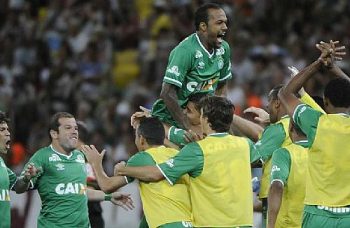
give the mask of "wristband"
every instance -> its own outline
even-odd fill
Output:
[[[106,201],[111,201],[112,197],[112,195],[110,194],[105,194],[104,199]]]

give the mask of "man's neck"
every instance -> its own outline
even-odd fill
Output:
[[[204,47],[210,54],[213,53],[214,49],[213,47],[210,47],[208,43],[206,37],[205,39],[204,35],[199,32],[197,32],[197,36],[198,35],[200,41]]]
[[[62,146],[61,146],[57,143],[56,142],[52,142],[52,144],[51,144],[53,149],[57,152],[68,156],[70,155],[72,151],[67,152],[67,151],[64,150]]]

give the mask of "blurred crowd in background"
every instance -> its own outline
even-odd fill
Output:
[[[15,171],[19,172],[29,157],[39,148],[47,145],[49,141],[47,128],[49,117],[56,111],[68,111],[75,115],[77,119],[85,122],[93,135],[89,143],[108,150],[104,168],[111,175],[115,163],[121,160],[125,160],[136,151],[133,132],[130,126],[130,115],[137,110],[140,105],[150,108],[159,95],[163,77],[170,51],[184,38],[194,32],[193,13],[198,6],[207,1],[201,0],[42,0],[0,0],[0,109],[9,113],[12,121],[12,150],[9,155],[7,164]],[[237,107],[237,115],[248,106],[265,107],[267,103],[267,93],[273,86],[286,82],[290,76],[287,66],[295,66],[300,70],[320,55],[314,44],[320,41],[338,40],[343,44],[349,46],[350,30],[350,0],[224,0],[211,2],[222,3],[229,20],[229,33],[225,36],[232,49],[232,69],[234,76],[229,85],[228,96]],[[321,96],[323,87],[328,80],[322,73],[309,82],[306,89],[310,94]],[[349,58],[338,64],[348,73],[350,72]]]

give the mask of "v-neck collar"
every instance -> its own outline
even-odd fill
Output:
[[[213,57],[215,53],[215,49],[213,49],[213,53],[211,55],[209,52],[204,46],[200,40],[198,35],[196,32],[195,35],[199,44],[206,53],[208,54],[209,58],[212,58]]]
[[[53,148],[52,144],[50,144],[50,148],[56,153],[59,155],[66,157],[68,159],[70,159],[73,154],[73,152],[70,153],[70,155],[66,155],[57,151]]]

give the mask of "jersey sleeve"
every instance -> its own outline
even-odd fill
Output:
[[[16,175],[11,169],[7,168],[8,175],[10,184],[10,188],[9,189],[11,190],[16,182],[17,181],[17,177]]]
[[[224,81],[232,78],[231,61],[231,51],[228,43],[226,41],[223,45],[224,54],[223,55],[224,63],[223,67],[220,71],[220,77],[219,81],[222,82]]]
[[[192,177],[196,177],[200,175],[203,169],[204,160],[203,153],[198,143],[194,142],[189,144],[188,144],[182,149],[180,151],[176,156],[163,163],[159,164],[158,167],[168,182],[172,185],[176,183],[179,178],[183,175],[187,173]]]
[[[169,141],[181,147],[182,147],[187,144],[187,141],[185,139],[185,132],[187,132],[183,129],[177,128],[174,126],[173,126],[169,128],[168,137]]]
[[[272,153],[282,145],[285,139],[286,135],[286,133],[281,123],[277,124],[273,124],[267,127],[263,132],[258,142],[256,142],[255,146],[257,150],[260,155],[263,162],[266,162],[272,155]]]
[[[284,148],[280,148],[275,151],[274,152],[272,156],[272,165],[270,178],[270,182],[278,181],[286,185],[289,176],[291,163],[291,158],[289,152]]]
[[[189,71],[191,69],[192,61],[192,56],[191,54],[186,48],[182,47],[176,47],[170,54],[168,63],[163,81],[164,82],[174,85],[181,88],[184,81],[186,75]]]
[[[319,111],[313,109],[309,106],[304,104],[299,104],[295,109],[293,115],[293,120],[296,125],[305,133],[309,142],[310,147],[313,143],[316,134],[318,122],[320,117],[323,113]]]
[[[127,165],[126,166],[134,167],[141,166],[154,166],[156,163],[150,154],[146,152],[139,152],[134,155],[127,161]],[[131,177],[126,177],[127,182],[129,183],[133,181],[135,179]]]
[[[43,159],[41,154],[37,152],[30,158],[30,159],[26,165],[25,165],[23,170],[21,174],[22,177],[24,175],[24,171],[30,163],[33,163],[34,165],[38,170],[38,174],[30,180],[31,184],[30,188],[32,189],[36,189],[37,188],[37,184],[40,179],[40,178],[45,171],[45,168],[44,159]]]
[[[246,138],[249,145],[250,153],[250,163],[253,163],[257,161],[262,159],[262,158],[253,141],[248,138]]]

